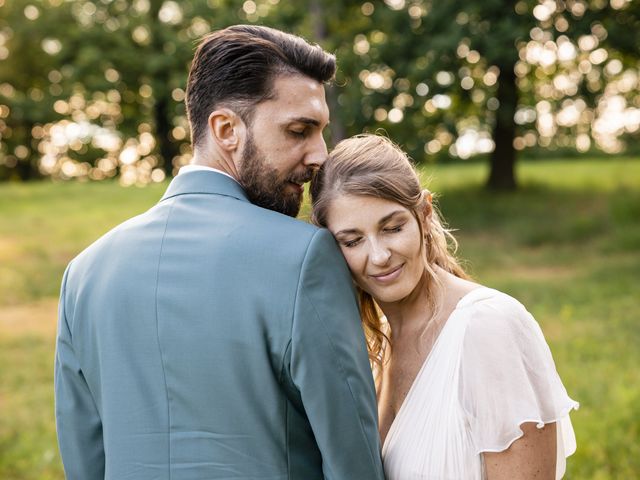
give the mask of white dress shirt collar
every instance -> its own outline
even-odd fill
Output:
[[[234,177],[223,171],[212,167],[200,165],[189,164],[184,166],[180,168],[177,175],[179,175],[190,172],[195,171],[213,171],[224,175],[232,179],[237,182],[237,181]]]

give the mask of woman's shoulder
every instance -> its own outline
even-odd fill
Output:
[[[508,294],[493,288],[480,285],[468,293],[459,301],[459,306],[463,308],[467,308],[472,310],[509,312],[526,310],[524,306],[520,301]]]
[[[520,301],[508,294],[492,288],[482,286],[468,293],[460,302],[459,308],[464,315],[467,324],[466,329],[465,341],[478,342],[488,348],[503,346],[507,339],[510,344],[523,342],[527,343],[534,339],[544,341],[539,325],[528,310]]]
[[[460,400],[462,407],[467,414],[476,452],[498,452],[507,449],[513,441],[523,435],[521,425],[526,422],[536,422],[538,427],[564,419],[570,410],[579,406],[567,394],[556,369],[551,352],[538,324],[522,303],[506,293],[484,287],[473,292],[464,304],[466,326],[459,370]],[[575,441],[558,437],[566,456],[575,450]]]

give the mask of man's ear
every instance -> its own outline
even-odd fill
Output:
[[[221,108],[214,111],[209,115],[208,122],[209,129],[212,139],[219,147],[228,152],[231,153],[237,150],[240,144],[241,137],[244,131],[244,123],[236,113],[229,109],[225,108]]]

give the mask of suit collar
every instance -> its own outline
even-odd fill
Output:
[[[169,198],[185,194],[214,194],[227,196],[235,198],[239,200],[249,202],[247,195],[239,184],[233,179],[215,171],[203,171],[188,172],[178,175],[172,180],[161,200],[162,201]]]

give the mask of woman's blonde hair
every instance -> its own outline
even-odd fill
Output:
[[[430,206],[431,194],[422,188],[417,174],[405,152],[386,137],[369,134],[362,134],[342,141],[335,147],[311,183],[312,211],[312,222],[326,228],[328,209],[335,198],[346,195],[375,197],[395,202],[407,208],[416,218],[424,241],[426,286],[430,294],[428,299],[434,313],[439,308],[438,297],[435,293],[439,285],[433,266],[437,266],[461,278],[468,278],[454,255],[457,245],[456,240],[443,225],[436,210],[432,208],[430,215],[424,215]],[[381,320],[381,313],[374,300],[368,293],[357,286],[361,317],[367,341],[370,360],[381,372],[385,345],[391,346],[391,339],[384,331]]]

